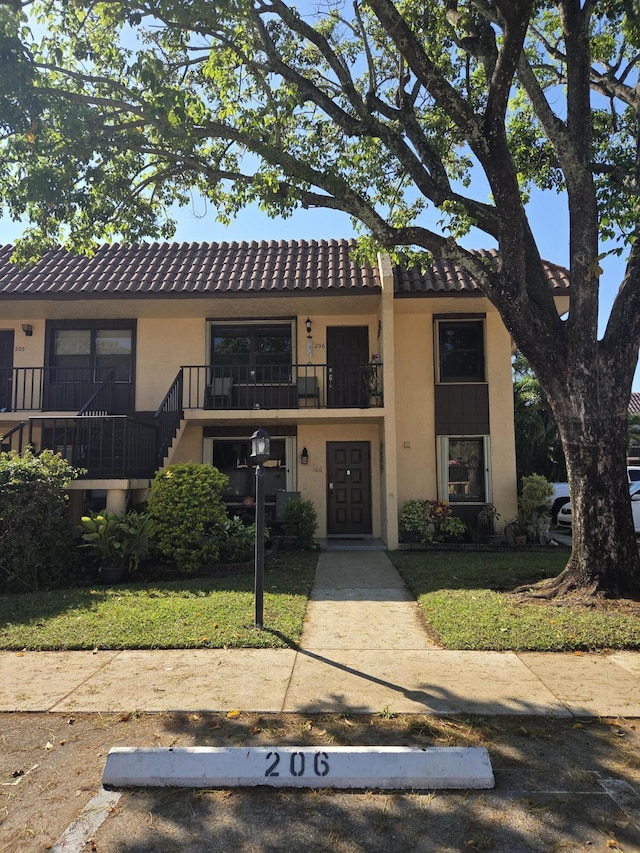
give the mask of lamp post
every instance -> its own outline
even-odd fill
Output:
[[[264,429],[258,428],[251,437],[251,452],[250,456],[256,467],[255,478],[255,609],[254,628],[262,630],[263,624],[264,569],[264,480],[263,463],[270,457],[270,437]]]

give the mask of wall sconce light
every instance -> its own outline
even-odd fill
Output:
[[[301,454],[300,459],[301,464],[305,465],[308,464],[309,458],[309,456],[308,451],[306,447],[303,447]]]
[[[310,363],[312,356],[312,337],[311,333],[312,327],[312,321],[308,316],[305,321],[305,325],[307,334],[306,342],[307,356],[308,362]]]
[[[29,337],[33,335],[33,327],[31,324],[23,323],[22,325],[22,329],[25,335],[25,336]]]

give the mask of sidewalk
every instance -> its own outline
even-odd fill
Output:
[[[145,711],[198,711],[315,712],[534,715],[562,717],[640,717],[640,652],[570,654],[444,651],[432,644],[418,607],[383,551],[331,551],[321,553],[299,650],[205,650],[0,653],[0,711],[102,712]]]

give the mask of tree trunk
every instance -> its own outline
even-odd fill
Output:
[[[579,392],[556,398],[554,412],[563,441],[570,487],[573,527],[573,548],[567,568],[548,588],[556,595],[574,591],[611,597],[640,598],[640,560],[633,525],[626,468],[626,413],[624,384],[612,381],[607,384],[607,392],[600,396],[597,382],[592,382],[590,387],[583,386]]]

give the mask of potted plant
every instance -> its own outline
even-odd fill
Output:
[[[363,380],[363,394],[365,398],[370,405],[377,405],[377,399],[381,396],[381,392],[379,380],[379,374],[380,360],[378,354],[372,353],[370,362],[363,367],[362,382]]]
[[[143,512],[131,511],[127,513],[113,513],[105,510],[101,512],[93,512],[81,518],[80,528],[82,532],[82,547],[87,549],[94,557],[103,580],[107,582],[117,582],[123,579],[126,573],[136,571],[141,560],[147,555],[154,526],[151,517]]]
[[[500,514],[495,506],[491,503],[487,503],[479,512],[477,518],[478,524],[482,526],[486,535],[487,541],[491,544],[500,544],[503,540],[503,534],[496,531],[496,523],[500,518]]]
[[[514,545],[522,545],[526,544],[527,538],[523,528],[520,522],[516,517],[505,524],[505,535],[507,544]]]
[[[463,541],[466,530],[466,526],[462,519],[453,515],[445,516],[440,522],[439,527],[439,533],[444,542],[459,542]]]

